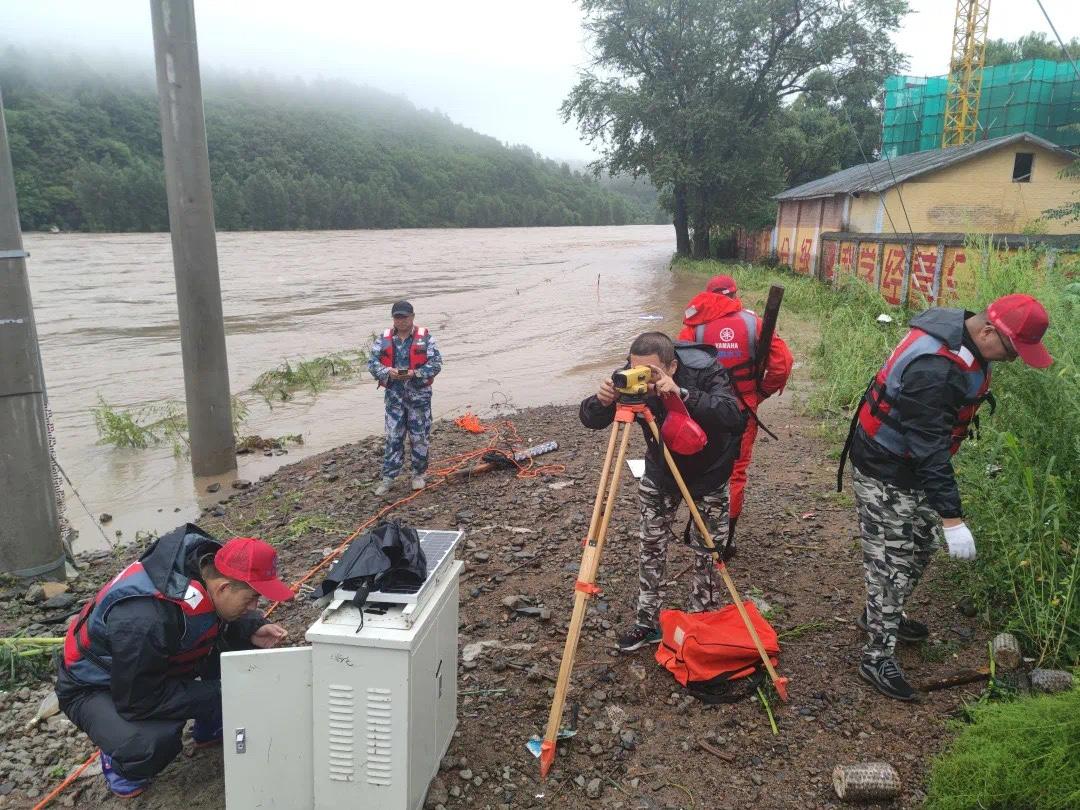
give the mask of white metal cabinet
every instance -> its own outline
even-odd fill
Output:
[[[387,605],[382,615],[365,612],[362,630],[358,609],[347,603],[328,609],[306,634],[312,645],[313,761],[314,807],[318,810],[377,807],[415,810],[422,807],[426,790],[452,737],[456,715],[457,623],[458,576],[464,564],[454,561],[418,612],[402,619],[409,606]]]
[[[226,803],[229,810],[310,810],[313,806],[312,757],[312,676],[311,647],[290,648],[223,653],[221,657]]]
[[[360,628],[360,613],[343,594],[327,608],[306,634],[310,647],[228,653],[222,656],[225,751],[226,799],[228,810],[375,810],[421,810],[429,783],[449,745],[456,727],[457,683],[458,580],[464,564],[451,558],[460,533],[420,532],[443,543],[440,558],[429,552],[429,575],[421,591],[402,602],[368,601]]]

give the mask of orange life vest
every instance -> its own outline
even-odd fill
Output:
[[[426,327],[414,326],[411,337],[412,341],[409,354],[409,370],[414,370],[428,362],[428,345],[429,331]],[[394,346],[393,342],[394,330],[391,328],[384,331],[382,335],[382,347],[379,358],[380,363],[384,366],[394,369]],[[433,381],[429,379],[424,384],[430,386]],[[379,386],[384,384],[380,381]]]

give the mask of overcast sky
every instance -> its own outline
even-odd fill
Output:
[[[345,78],[406,96],[418,106],[441,109],[457,122],[510,143],[523,143],[552,158],[587,159],[593,155],[572,124],[561,123],[557,110],[587,58],[575,0],[248,0],[196,0],[200,58],[205,67],[266,70],[282,76]],[[0,0],[0,43],[133,56],[153,69],[149,0]],[[910,74],[938,75],[947,69],[955,3],[951,0],[908,0],[913,10],[898,37],[900,49],[910,56]],[[1033,30],[1050,32],[1034,0],[993,0],[989,36],[1013,38]],[[1064,39],[1080,35],[1080,4],[1075,0],[1042,0]]]

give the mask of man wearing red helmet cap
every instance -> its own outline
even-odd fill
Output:
[[[838,488],[842,485],[843,462],[850,450],[856,506],[860,523],[867,597],[865,611],[856,621],[868,634],[858,674],[886,696],[911,701],[916,695],[896,662],[894,653],[896,641],[919,641],[928,637],[928,627],[903,615],[904,606],[936,549],[938,526],[942,526],[949,554],[957,559],[975,559],[976,549],[972,534],[965,524],[951,458],[977,426],[977,410],[990,396],[990,362],[1020,359],[1037,369],[1049,366],[1053,360],[1041,342],[1049,323],[1046,311],[1035,298],[1017,293],[996,300],[981,314],[946,308],[931,308],[912,319],[911,329],[872,380],[854,417],[839,469]]]
[[[630,347],[629,367],[647,365],[653,372],[646,402],[705,522],[714,535],[727,528],[727,485],[745,421],[724,368],[717,364],[712,346],[675,343],[664,333],[650,332],[638,336]],[[618,637],[618,646],[625,652],[660,641],[658,622],[662,601],[660,587],[665,575],[667,545],[674,536],[671,526],[683,497],[647,425],[641,424],[647,447],[645,470],[637,491],[641,513],[640,583],[636,622]],[[693,611],[718,609],[723,591],[709,553],[696,552],[689,607]],[[603,381],[597,393],[581,402],[579,417],[586,428],[603,429],[614,421],[617,393],[610,378]],[[694,527],[688,536],[696,551],[703,543]]]
[[[194,718],[193,739],[197,748],[218,744],[222,738],[219,654],[221,650],[275,647],[287,637],[283,627],[269,623],[255,608],[261,596],[277,601],[294,598],[291,590],[277,577],[275,549],[255,538],[234,538],[223,546],[196,526],[188,524],[160,537],[139,560],[125,568],[87,603],[68,629],[56,687],[61,710],[100,748],[103,774],[110,791],[123,799],[141,794],[156,775],[181,751],[181,737],[186,721]]]
[[[762,328],[762,319],[743,306],[737,296],[737,286],[733,277],[718,274],[710,279],[705,289],[690,302],[685,312],[684,327],[678,336],[679,340],[711,344],[717,348],[717,361],[726,368],[742,406],[756,414],[758,406],[764,399],[783,390],[792,370],[793,356],[784,341],[774,332],[768,351],[764,374],[760,382],[755,378],[760,351],[757,345]],[[726,558],[733,556],[735,549],[735,527],[742,510],[748,470],[759,423],[751,416],[743,434],[739,456],[735,462],[729,483],[730,500]]]

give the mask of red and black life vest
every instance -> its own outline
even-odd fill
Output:
[[[411,337],[411,343],[409,355],[409,370],[414,370],[428,362],[428,346],[429,332],[426,327],[414,326]],[[382,347],[379,358],[380,363],[384,366],[394,369],[394,346],[393,341],[394,331],[392,328],[384,331],[382,335]],[[423,384],[431,386],[433,380],[429,379]]]
[[[755,377],[757,362],[758,320],[756,315],[748,310],[742,309],[695,327],[695,341],[716,346],[718,362],[726,368],[733,385],[744,400],[756,401],[757,383]]]
[[[67,631],[64,647],[64,667],[77,680],[90,686],[109,686],[111,678],[112,657],[107,641],[106,625],[110,609],[123,600],[133,598],[155,598],[178,605],[184,616],[184,629],[178,650],[169,657],[169,675],[173,677],[194,676],[197,666],[213,649],[219,629],[219,621],[213,603],[201,583],[193,579],[188,581],[183,598],[169,597],[157,589],[140,562],[133,562],[99,591],[93,600],[87,603]]]
[[[969,436],[972,424],[976,422],[976,414],[983,401],[991,398],[989,391],[991,376],[989,365],[979,361],[967,346],[953,352],[941,339],[913,327],[893,352],[870,384],[858,411],[858,423],[866,435],[891,452],[904,457],[911,457],[900,421],[892,412],[900,392],[902,376],[907,367],[917,358],[929,355],[938,355],[948,358],[963,372],[966,386],[965,398],[958,412],[952,434],[950,453],[955,454],[959,449],[963,440]]]

